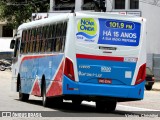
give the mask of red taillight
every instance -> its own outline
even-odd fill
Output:
[[[67,58],[65,60],[65,64],[64,73],[67,77],[74,81],[75,81],[74,70],[73,64],[71,60]]]
[[[136,80],[135,85],[140,83],[144,81],[146,76],[146,64],[143,64],[140,68],[138,72],[138,74]]]
[[[156,80],[155,79],[155,77],[152,77],[152,81]]]

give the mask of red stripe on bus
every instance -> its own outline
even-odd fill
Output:
[[[36,81],[33,86],[33,88],[31,94],[34,95],[41,96],[41,91],[39,83],[37,79],[36,80]]]
[[[105,60],[116,61],[124,61],[124,57],[118,57],[106,56],[102,56],[92,55],[80,54],[76,54],[76,58],[80,58],[89,59],[101,60]]]
[[[60,68],[59,68],[57,73],[47,93],[48,98],[50,96],[52,96],[62,95],[62,81],[63,77],[62,79],[63,75],[64,61],[65,60],[63,60],[60,66]]]
[[[53,55],[42,55],[38,56],[27,56],[22,59],[21,63],[24,61],[33,59],[46,57],[47,56],[55,56]]]

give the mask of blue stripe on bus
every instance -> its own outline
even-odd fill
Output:
[[[25,93],[29,93],[33,92],[31,91],[37,76],[40,81],[39,85],[41,84],[41,80],[43,73],[45,76],[46,84],[46,88],[48,88],[48,87],[51,83],[51,81],[56,72],[57,71],[61,61],[64,55],[65,54],[61,54],[57,55],[51,56],[46,56],[38,58],[24,60],[21,64],[20,68],[20,72],[22,87],[22,92]],[[32,55],[31,57],[33,57]]]
[[[131,85],[131,84],[135,70],[136,64],[136,62],[125,62],[119,61],[101,60],[92,60],[80,58],[77,58],[77,65],[79,80],[79,82],[92,83],[98,84],[98,78],[105,78],[110,79],[112,80],[112,84],[116,85]],[[102,72],[102,70],[101,70],[103,67],[107,69],[108,68],[112,69],[110,70],[112,71]],[[89,66],[89,68],[83,68],[83,66]],[[127,73],[131,74],[127,76]]]

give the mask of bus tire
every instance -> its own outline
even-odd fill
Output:
[[[152,86],[145,86],[146,90],[152,90]]]
[[[111,112],[115,111],[117,103],[117,101],[107,101],[105,102],[106,110],[107,112]]]
[[[46,93],[46,82],[44,80],[42,90],[42,103],[44,107],[48,107],[49,105],[49,98],[47,98]]]
[[[63,103],[63,98],[61,97],[53,97],[49,99],[50,101],[51,106],[56,107],[60,107]]]
[[[28,101],[29,97],[29,94],[22,93],[21,85],[21,81],[19,79],[18,89],[19,87],[19,100],[22,101]]]
[[[100,101],[96,101],[96,110],[99,112],[104,112],[105,110],[104,102]]]
[[[107,112],[111,112],[115,111],[117,103],[117,101],[97,101],[96,104],[96,110],[100,112],[102,112],[106,111]]]
[[[73,104],[77,106],[81,105],[82,101],[83,100],[73,99],[72,101],[72,105]]]

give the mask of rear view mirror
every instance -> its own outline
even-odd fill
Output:
[[[14,49],[15,44],[15,40],[11,40],[10,47],[10,49]]]

